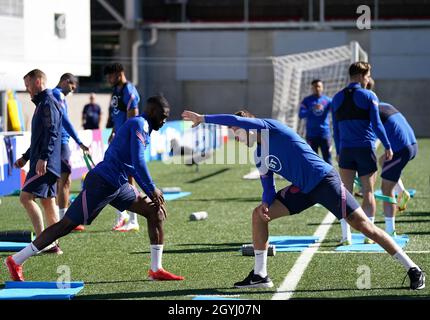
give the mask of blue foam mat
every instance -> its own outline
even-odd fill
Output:
[[[178,192],[176,193],[169,193],[163,194],[165,201],[169,201],[174,200],[187,196],[191,194],[191,192]]]
[[[407,190],[409,193],[412,199],[415,196],[416,192],[416,190],[414,189],[407,189]],[[375,191],[374,194],[377,195],[383,195],[381,190],[379,189]],[[399,194],[395,193],[395,197],[396,196]]]
[[[269,244],[276,246],[276,252],[300,252],[304,250],[314,243],[318,241],[320,237],[310,236],[269,236]]]
[[[3,252],[12,252],[19,251],[26,247],[29,243],[17,242],[8,242],[0,241],[0,251]]]
[[[217,296],[197,296],[192,299],[193,300],[241,300],[243,299],[233,298]]]
[[[0,300],[70,300],[85,287],[83,282],[66,282],[62,283],[52,282],[36,282],[26,281],[22,282],[6,281],[4,289],[0,290]]]
[[[385,251],[380,245],[376,244],[363,244],[365,238],[363,234],[353,233],[352,236],[352,244],[347,246],[340,246],[335,249],[335,251],[343,251],[370,252],[383,252]],[[399,235],[393,238],[396,243],[403,249],[409,241],[409,237],[405,234],[403,235]]]

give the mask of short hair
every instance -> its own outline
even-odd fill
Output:
[[[60,82],[65,81],[69,81],[67,82],[72,83],[76,85],[78,84],[78,80],[77,77],[70,73],[64,73],[60,78]]]
[[[124,68],[122,64],[118,63],[111,63],[113,64],[106,65],[104,68],[104,75],[107,75],[117,73],[124,72]]]
[[[375,82],[373,78],[370,78],[370,79],[366,87],[367,90],[373,90],[375,85]]]
[[[240,110],[234,113],[234,115],[241,117],[251,118],[255,118],[255,114],[254,116],[252,113],[245,109],[241,109],[243,110]]]
[[[369,72],[371,68],[371,66],[369,63],[362,61],[358,61],[360,62],[356,62],[350,65],[349,69],[349,73],[350,77],[357,75],[363,75],[363,76]]]
[[[158,95],[152,96],[147,99],[147,105],[152,105],[156,106],[161,109],[170,109],[170,105],[166,98],[162,95],[160,94]]]
[[[33,69],[24,76],[23,79],[29,78],[32,79],[40,79],[44,82],[46,82],[47,78],[45,73],[39,69]]]
[[[313,85],[319,82],[323,83],[321,79],[314,79],[313,81],[312,79],[311,85]]]

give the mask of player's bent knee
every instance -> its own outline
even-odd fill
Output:
[[[261,216],[259,212],[259,211],[258,207],[253,210],[252,217],[253,223],[259,223],[263,222],[267,223],[267,221],[264,221]]]
[[[27,192],[21,192],[20,195],[20,201],[23,205],[27,204],[33,200],[33,195]]]

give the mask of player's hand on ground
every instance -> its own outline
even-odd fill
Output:
[[[392,160],[393,156],[393,152],[391,148],[390,149],[386,149],[385,152],[385,160],[388,161]]]
[[[89,153],[89,148],[83,144],[80,144],[79,147],[83,150],[84,154],[88,155]]]
[[[192,121],[193,123],[192,127],[195,127],[204,122],[204,116],[197,113],[190,111],[186,110],[182,113],[181,117],[182,115],[183,120],[188,121]]]
[[[268,214],[269,208],[268,210],[268,205],[265,203],[263,203],[257,207],[257,212],[258,212],[260,217],[263,221],[268,222],[270,221],[270,218]]]
[[[35,170],[37,175],[42,176],[46,174],[47,161],[45,160],[39,159],[36,165],[36,170]]]
[[[26,160],[22,157],[18,159],[17,159],[15,163],[14,162],[14,167],[16,168],[20,168],[24,167],[27,162],[27,160]]]

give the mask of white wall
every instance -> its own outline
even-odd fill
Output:
[[[70,72],[78,76],[90,76],[91,70],[90,0],[23,0],[23,17],[12,17],[0,16],[0,61],[0,90],[9,89],[24,89],[22,78],[27,72],[35,68],[39,68],[47,74],[48,80],[48,88],[56,85],[61,74]],[[54,14],[65,14],[65,38],[59,38],[55,33]]]

